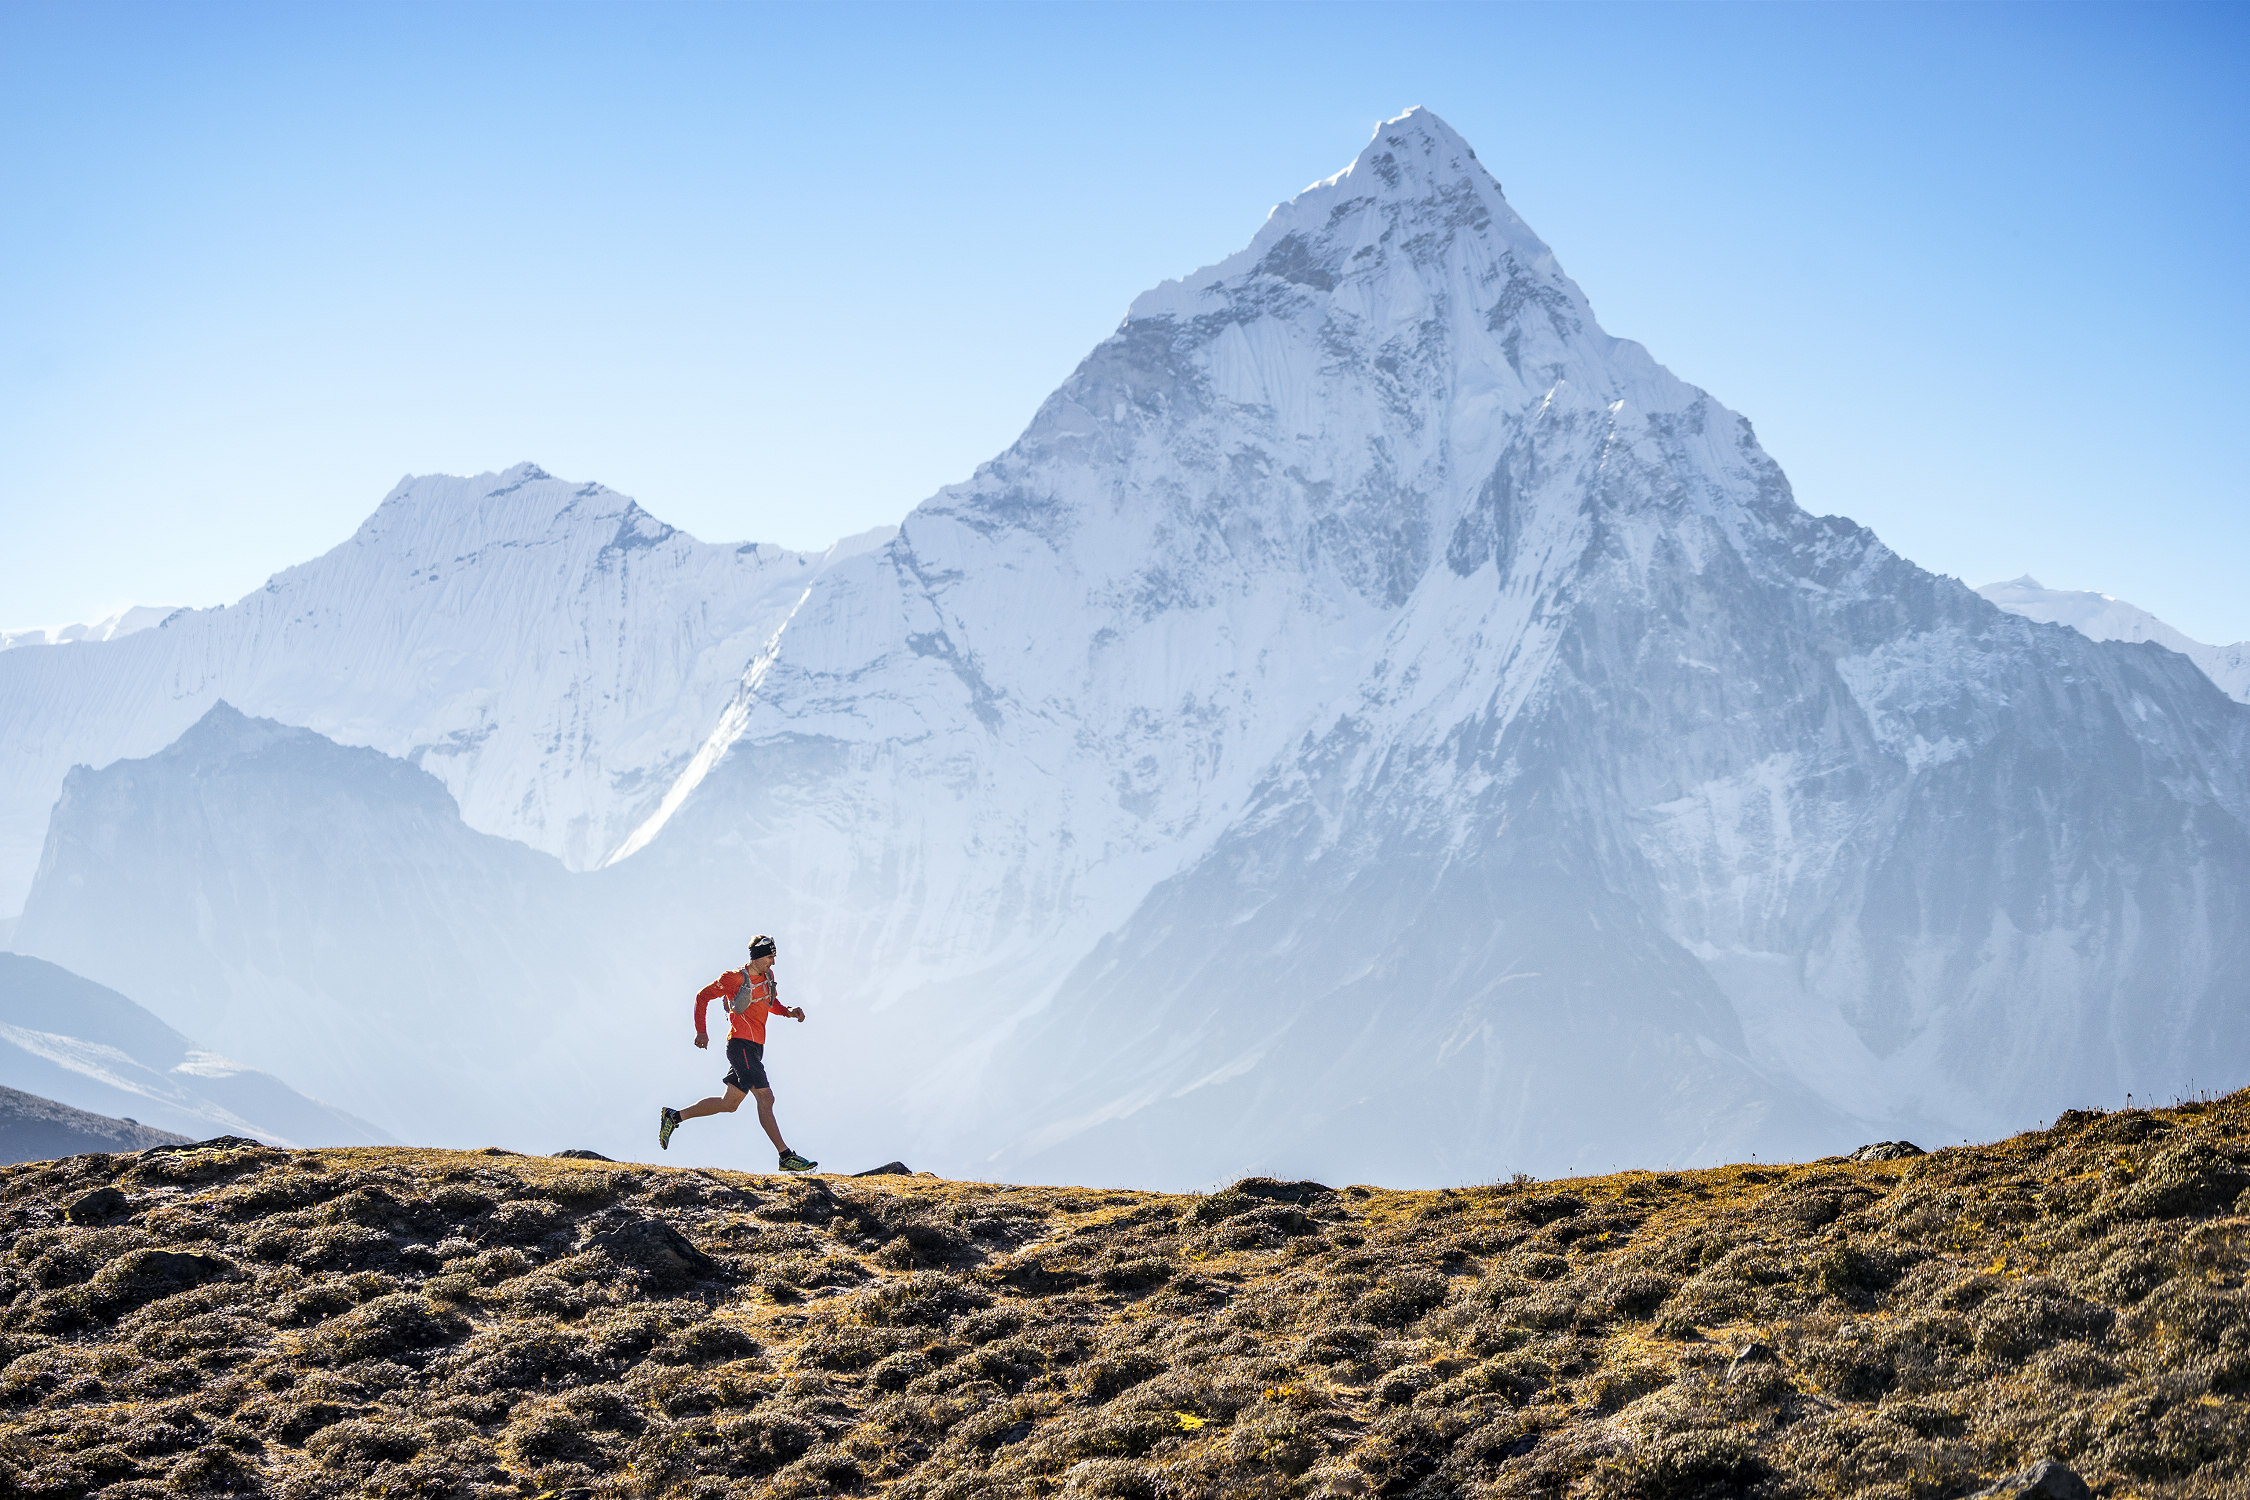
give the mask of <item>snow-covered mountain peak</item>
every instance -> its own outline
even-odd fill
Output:
[[[1475,152],[1459,134],[1425,106],[1414,106],[1377,126],[1373,138],[1350,165],[1313,186],[1318,187],[1349,183],[1357,193],[1408,201],[1431,198],[1489,178],[1477,164]]]
[[[250,713],[403,758],[440,778],[473,828],[518,839],[584,868],[599,864],[648,815],[732,698],[743,674],[826,566],[881,542],[877,536],[848,539],[824,557],[770,545],[707,544],[660,521],[617,490],[559,478],[529,463],[472,476],[413,475],[401,481],[352,535],[320,557],[282,571],[232,606],[178,612],[156,628],[62,652],[0,651],[0,842],[0,912],[11,908],[30,878],[55,790],[68,767],[155,753],[222,697]]]
[[[1497,294],[1510,284],[1510,271],[1539,278],[1553,294],[1573,304],[1574,322],[1590,323],[1581,293],[1562,276],[1548,248],[1512,210],[1498,184],[1465,141],[1432,112],[1418,107],[1378,127],[1373,138],[1350,164],[1277,207],[1244,250],[1179,280],[1164,282],[1134,301],[1127,319],[1209,316],[1247,292],[1262,291],[1268,304],[1295,288],[1299,296],[1341,293],[1345,300],[1401,276],[1442,282],[1445,264],[1465,249],[1476,279]],[[1544,297],[1526,288],[1502,317],[1528,304],[1544,305]],[[1470,299],[1488,311],[1493,301],[1476,295]]]
[[[400,559],[432,565],[466,560],[487,546],[591,544],[595,549],[649,547],[670,539],[676,530],[643,510],[629,497],[597,483],[578,484],[558,479],[529,462],[502,471],[466,477],[445,475],[407,476],[389,493],[345,546],[378,548]]]

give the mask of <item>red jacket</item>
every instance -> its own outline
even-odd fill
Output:
[[[762,975],[747,975],[741,970],[728,970],[696,994],[695,1020],[697,1036],[705,1035],[707,1007],[713,999],[724,997],[730,1017],[730,1035],[761,1044],[765,1043],[766,1017],[771,1014],[787,1014],[786,1008],[778,1002],[778,988],[771,969]],[[746,1004],[736,999],[747,983],[750,993]]]

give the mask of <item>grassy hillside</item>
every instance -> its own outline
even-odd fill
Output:
[[[808,1179],[441,1151],[216,1149],[35,1163],[0,1174],[0,1495],[219,1493],[435,1495],[1362,1496],[1960,1496],[2051,1453],[2109,1496],[2239,1496],[2250,1473],[2249,1092],[2210,1105],[2066,1118],[2047,1132],[1905,1160],[1746,1167],[1420,1193],[1249,1180],[1207,1197],[1013,1187],[910,1178]]]

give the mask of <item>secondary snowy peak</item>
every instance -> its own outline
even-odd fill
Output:
[[[2049,589],[2028,574],[2015,579],[1983,585],[1975,591],[2004,610],[2041,622],[2068,626],[2097,641],[2153,642],[2188,657],[2231,698],[2250,704],[2250,641],[2217,646],[2192,639],[2151,613],[2128,602],[2093,591]]]
[[[523,841],[584,869],[602,861],[644,820],[714,728],[748,667],[831,559],[764,545],[709,545],[654,518],[628,497],[600,485],[571,483],[527,463],[495,474],[411,477],[399,483],[355,534],[321,557],[283,571],[234,606],[177,613],[159,628],[67,651],[0,651],[0,913],[12,910],[24,891],[65,770],[158,751],[221,696],[248,711],[412,761],[441,779],[473,828]],[[872,536],[833,549],[842,558],[881,544]]]
[[[578,568],[594,566],[597,559],[620,560],[628,553],[671,546],[697,550],[704,545],[650,514],[629,497],[597,483],[569,483],[528,462],[498,473],[473,476],[409,476],[401,480],[339,551],[362,551],[380,558],[375,567],[415,577],[492,562],[491,549],[544,548]],[[729,550],[766,561],[797,562],[802,555],[778,547],[753,545]],[[269,590],[301,570],[292,569],[276,576]]]

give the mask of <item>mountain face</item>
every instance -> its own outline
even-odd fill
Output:
[[[466,827],[437,778],[392,757],[242,714],[222,702],[159,756],[70,773],[15,945],[102,984],[141,992],[171,1023],[227,1056],[289,1078],[401,1139],[458,1142],[568,1129],[579,1115],[591,1070],[614,1062],[611,1015],[623,1012],[608,950],[594,936],[598,885],[577,884],[554,858]]]
[[[275,1145],[376,1145],[396,1142],[365,1122],[296,1092],[278,1079],[242,1066],[189,1040],[128,998],[48,962],[0,952],[0,1084],[103,1116],[196,1138],[243,1134]]]
[[[770,1057],[787,1118],[812,1120],[868,1157],[1001,1165],[1011,1176],[1192,1185],[1244,1173],[1453,1181],[1761,1153],[1818,1154],[1871,1136],[1986,1134],[2074,1103],[2185,1086],[2250,1069],[2250,714],[2178,655],[2040,626],[1912,566],[1869,533],[1801,508],[1744,420],[1609,335],[1461,138],[1421,110],[1381,129],[1340,174],[1278,207],[1243,253],[1140,298],[1036,416],[1019,442],[913,512],[893,539],[816,566],[723,691],[650,695],[684,705],[636,763],[651,769],[610,804],[612,850],[538,900],[484,901],[471,862],[430,874],[402,934],[472,908],[491,940],[535,952],[568,927],[585,974],[558,973],[552,995],[597,1017],[622,993],[659,1029],[685,1020],[685,997],[754,929],[782,938],[784,984],[816,1023],[787,1029]],[[145,905],[186,942],[189,917],[171,889],[61,852],[94,820],[93,780],[60,807],[17,945],[35,952],[65,920],[90,944]],[[277,917],[238,908],[210,933],[273,941]],[[637,1079],[666,1066],[624,1034],[600,1050]],[[265,867],[270,848],[211,849],[230,871]],[[118,815],[154,820],[194,779]],[[583,1076],[604,1111],[631,1091]],[[449,1012],[417,1018],[454,1050]]]
[[[471,479],[432,477],[402,481],[349,541],[228,608],[180,611],[121,639],[0,652],[0,913],[21,906],[65,771],[159,751],[218,701],[413,762],[442,780],[472,827],[532,845],[579,869],[600,863],[648,812],[827,560],[772,547],[704,545],[599,485],[564,483],[528,464]]]
[[[1983,586],[1976,592],[2003,609],[2039,622],[2066,625],[2097,641],[2153,642],[2189,658],[2235,701],[2250,703],[2250,641],[2217,647],[2192,639],[2149,612],[2130,603],[2092,591],[2048,589],[2029,575]]]

